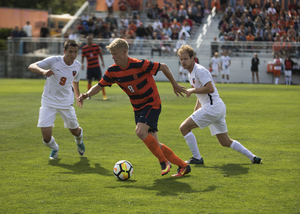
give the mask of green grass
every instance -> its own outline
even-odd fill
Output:
[[[219,92],[227,107],[227,123],[230,137],[239,141],[246,147],[264,160],[262,165],[254,165],[247,158],[231,149],[221,147],[214,136],[211,136],[208,128],[203,130],[197,129],[193,131],[197,138],[200,151],[205,161],[204,166],[192,166],[192,173],[182,178],[174,178],[169,175],[160,176],[160,167],[157,160],[135,134],[134,114],[128,98],[117,85],[106,89],[108,100],[103,102],[101,95],[96,95],[90,100],[85,101],[82,109],[75,107],[80,125],[84,130],[84,138],[86,153],[84,157],[79,157],[74,140],[68,129],[63,129],[63,121],[58,114],[52,133],[60,147],[59,161],[48,161],[50,149],[43,145],[40,129],[36,127],[41,96],[43,90],[44,80],[13,79],[0,79],[0,143],[0,203],[0,213],[152,213],[300,213],[300,163],[300,87],[280,85],[249,85],[241,84],[217,85]],[[188,98],[175,97],[170,84],[158,82],[163,107],[159,122],[159,140],[169,146],[177,155],[185,160],[192,156],[179,130],[179,125],[192,113],[196,100],[195,96]],[[129,180],[124,182],[116,180],[112,173],[114,164],[124,158],[134,165],[134,176]],[[81,92],[86,92],[86,81],[80,81]],[[174,165],[170,174],[174,174],[177,170]]]

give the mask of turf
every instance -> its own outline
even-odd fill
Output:
[[[208,128],[203,130],[197,129],[193,131],[197,137],[199,148],[205,162],[203,166],[192,166],[192,173],[182,178],[174,178],[169,175],[176,173],[176,165],[171,169],[171,173],[163,177],[160,174],[160,167],[157,160],[135,134],[134,115],[129,100],[117,85],[106,89],[108,101],[102,101],[102,95],[96,95],[90,100],[85,101],[82,109],[75,107],[80,126],[84,128],[84,140],[86,151],[84,158],[78,155],[73,137],[68,130],[63,128],[63,121],[58,114],[53,131],[53,135],[60,147],[59,160],[49,161],[50,149],[43,145],[40,129],[36,127],[41,96],[43,90],[44,80],[13,79],[0,79],[0,122],[0,158],[1,162],[0,185],[0,213],[240,213],[300,213],[300,170],[299,166],[300,156],[299,125],[300,87],[280,85],[217,84],[218,90],[227,107],[227,123],[230,137],[237,140],[254,153],[263,158],[263,164],[259,165],[253,164],[244,156],[228,148],[221,147],[214,136],[211,136]],[[167,145],[180,157],[185,160],[192,156],[179,130],[180,124],[192,113],[196,100],[195,96],[188,98],[177,97],[173,93],[170,83],[160,82],[158,84],[163,107],[159,122],[159,140]],[[116,162],[123,159],[130,161],[134,168],[134,175],[130,180],[123,182],[116,179],[113,175],[113,167]],[[80,81],[80,90],[86,92],[86,81]]]

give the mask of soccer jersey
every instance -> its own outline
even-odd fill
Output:
[[[82,49],[82,56],[87,58],[87,68],[91,68],[98,67],[100,66],[99,62],[99,58],[98,56],[100,52],[101,54],[101,50],[99,46],[100,45],[94,44],[90,45],[92,46],[85,45]]]
[[[211,59],[212,66],[210,67],[212,67],[212,71],[214,72],[218,72],[219,68],[218,70],[219,62],[219,58],[213,57]]]
[[[223,56],[221,57],[222,67],[223,69],[227,69],[229,65],[230,59],[230,57],[228,56]]]
[[[204,67],[201,65],[195,63],[194,67],[191,73],[189,73],[189,81],[193,88],[199,88],[203,87],[209,82],[213,83],[214,91],[213,93],[205,94],[196,94],[197,97],[202,106],[208,105],[212,105],[217,103],[222,102],[222,100],[219,96],[217,89],[212,79],[211,73]]]
[[[80,78],[79,72],[81,67],[81,63],[75,60],[72,65],[68,65],[63,61],[63,56],[52,56],[38,62],[38,66],[46,70],[50,69],[55,73],[47,78],[44,87],[44,91],[42,95],[42,106],[45,105],[50,107],[59,108],[67,108],[74,103],[73,81],[75,82],[79,82]]]
[[[155,109],[159,109],[161,102],[158,92],[157,87],[154,80],[153,75],[156,75],[160,67],[160,63],[156,62],[152,62],[148,60],[140,60],[133,58],[129,57],[128,64],[125,69],[121,69],[118,65],[114,64],[107,69],[103,77],[99,82],[99,85],[103,87],[106,86],[110,86],[114,83],[117,83],[120,87],[129,97],[134,110],[134,111],[138,111],[146,106],[151,106]]]

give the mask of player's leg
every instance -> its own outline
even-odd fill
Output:
[[[203,159],[200,154],[197,144],[197,141],[195,136],[192,131],[192,129],[197,128],[198,126],[191,117],[188,117],[180,126],[180,128],[179,128],[189,148],[192,153],[193,157],[191,158],[187,161],[186,162],[190,164],[204,164]]]
[[[229,82],[229,69],[227,72],[227,76],[226,74],[227,78],[227,85]]]
[[[252,82],[254,85],[254,71],[252,71]]]
[[[40,109],[39,113],[39,117],[38,124],[37,126],[41,128],[41,129],[43,140],[44,145],[52,149],[52,150],[49,157],[51,159],[57,159],[58,157],[58,153],[59,147],[54,138],[52,135],[52,127],[53,127],[56,116],[57,111],[55,108],[51,108],[46,106],[42,106]]]
[[[75,111],[74,107],[70,105],[69,109],[60,109],[59,112],[64,121],[64,125],[66,129],[68,127],[72,135],[74,136],[77,147],[78,153],[82,156],[83,156],[85,152],[85,148],[82,138],[83,140],[83,130],[79,125]]]
[[[254,72],[256,73],[256,79],[258,84],[259,84],[259,80],[258,71]]]

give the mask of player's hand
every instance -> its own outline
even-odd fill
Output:
[[[83,100],[87,98],[88,97],[87,93],[82,93],[82,95],[81,93],[77,99],[77,105],[81,108],[83,105]]]
[[[186,95],[187,93],[187,97],[190,97],[192,93],[192,91],[195,89],[192,88],[190,88],[185,91],[187,91]]]
[[[81,69],[84,70],[84,65],[82,63]]]
[[[105,65],[103,61],[102,63],[102,67],[105,68]]]
[[[177,96],[177,98],[180,94],[183,98],[185,93],[186,95],[187,93],[186,88],[185,87],[178,84],[177,85],[173,87],[174,92]]]
[[[53,75],[55,75],[53,71],[50,69],[48,70],[43,74],[48,77],[49,77]]]

